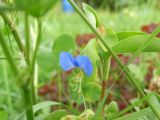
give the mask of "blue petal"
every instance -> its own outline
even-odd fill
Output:
[[[92,64],[88,57],[86,56],[78,56],[77,55],[76,60],[78,63],[80,68],[83,69],[86,75],[89,76],[92,74],[93,69]]]
[[[60,64],[63,70],[66,71],[67,71],[78,66],[78,64],[73,56],[69,53],[65,52],[61,52],[60,55]]]

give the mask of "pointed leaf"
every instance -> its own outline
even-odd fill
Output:
[[[137,50],[140,46],[148,37],[148,35],[135,35],[137,36],[130,37],[120,41],[120,42],[113,46],[112,49],[117,53],[127,53],[136,52]],[[145,52],[160,52],[160,46],[159,48],[160,44],[160,39],[156,37],[154,37],[154,38],[151,42],[149,46],[148,46],[142,51]]]
[[[127,38],[130,37],[138,35],[148,35],[146,33],[140,32],[120,32],[116,33],[116,34],[119,41]]]

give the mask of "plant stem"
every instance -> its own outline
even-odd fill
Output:
[[[27,118],[27,120],[34,120],[34,116],[33,112],[32,103],[31,95],[30,88],[26,87],[28,86],[23,86],[22,90],[23,88],[23,94],[25,103],[25,107]]]
[[[10,29],[15,39],[18,46],[22,53],[24,53],[25,52],[24,47],[20,39],[20,37],[17,30],[13,25],[12,22],[11,22],[6,14],[2,12],[0,12],[1,15],[3,19]]]
[[[58,71],[58,94],[60,102],[62,99],[62,90],[63,88],[61,78],[61,73],[62,73],[60,69]],[[61,106],[60,107],[61,109]]]
[[[5,22],[5,27],[7,31],[8,38],[11,50],[13,56],[14,56],[14,52],[13,48],[10,37],[8,27],[7,29],[7,24]]]
[[[106,57],[108,58],[101,58],[102,60],[102,88],[101,97],[101,101],[100,101],[101,103],[103,99],[106,94],[107,83],[110,70],[110,66],[111,56]],[[104,106],[102,109],[102,114],[104,110]]]
[[[0,33],[0,43],[2,47],[3,51],[6,56],[9,63],[15,75],[18,75],[18,68],[15,63],[14,59],[10,53],[6,43],[5,42],[5,41],[1,33],[1,30]]]
[[[26,31],[25,38],[26,52],[26,59],[29,66],[30,63],[30,41],[29,37],[30,39],[29,34],[29,20],[27,12],[25,15],[25,33]]]
[[[115,52],[112,50],[108,44],[106,44],[104,39],[95,27],[91,24],[83,13],[73,1],[74,0],[68,0],[73,7],[74,7],[77,12],[81,17],[87,24],[96,35],[97,37],[104,46],[117,62],[122,69],[123,69],[126,74],[128,78],[128,81],[129,79],[131,83],[132,82],[135,87],[144,98],[146,94],[145,93],[138,83],[136,81],[132,76],[132,75],[128,69],[129,68],[125,67],[119,59]],[[158,118],[159,120],[160,118],[160,112],[156,112],[158,111],[154,105],[156,103],[152,103],[152,101],[147,100],[148,105],[149,105],[155,114]]]
[[[42,26],[40,18],[37,18],[38,24],[38,36],[37,36],[35,48],[32,60],[32,64],[35,64],[37,53],[41,40],[41,34],[42,30],[41,32]]]
[[[2,64],[3,68],[4,81],[7,93],[7,99],[8,105],[10,110],[12,110],[13,106],[12,105],[12,99],[10,94],[11,92],[8,79],[7,73],[7,69],[6,66],[7,68],[6,61],[5,61],[1,63],[4,63]]]
[[[82,77],[79,79],[80,83],[80,88],[79,93],[80,93],[82,97],[85,110],[87,109],[87,108],[86,104],[85,99],[82,88],[82,84],[83,80],[82,82],[83,78]],[[82,76],[83,76],[83,75],[82,74]]]
[[[37,96],[36,89],[34,83],[34,77],[33,77],[35,73],[34,70],[35,72],[35,67],[37,52],[40,44],[41,38],[41,30],[42,26],[40,18],[37,18],[38,24],[38,35],[36,41],[36,43],[33,55],[31,63],[31,71],[32,79],[31,84],[32,88],[32,92],[33,96],[32,94],[33,102],[33,104],[36,104],[37,102]]]
[[[103,76],[104,80],[106,80],[107,81],[109,76],[110,68],[111,60],[111,56],[107,56],[109,57],[104,59],[107,59],[103,61],[105,62],[103,65],[103,74],[104,78]]]

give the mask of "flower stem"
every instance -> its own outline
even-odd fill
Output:
[[[26,59],[28,64],[30,64],[30,41],[29,37],[30,39],[29,34],[29,18],[27,12],[25,15],[25,33],[26,31],[25,35],[25,39],[26,51]]]
[[[80,76],[79,82],[80,80],[80,86],[79,91],[82,97],[85,110],[87,109],[87,108],[86,104],[85,99],[82,88],[82,84],[83,80],[82,82],[83,78],[82,75],[83,77],[83,71],[82,73],[81,71]]]
[[[32,105],[32,101],[31,97],[32,99],[30,90],[27,86],[23,86],[22,90],[23,88],[23,94],[25,103],[25,107],[27,118],[27,120],[34,120],[33,110]]]
[[[101,94],[100,103],[98,104],[103,104],[103,106],[101,110],[101,113],[104,114],[104,104],[102,103],[104,98],[106,97],[104,96],[108,96],[108,93],[106,93],[107,83],[109,75],[110,68],[111,56],[106,57],[108,58],[101,58],[102,68],[102,87]]]
[[[34,81],[34,77],[33,77],[35,73],[35,67],[37,52],[40,45],[41,39],[41,34],[42,26],[40,18],[37,18],[38,24],[38,35],[36,39],[36,43],[33,55],[31,63],[31,69],[32,79],[31,84],[32,88],[32,92],[33,96],[32,94],[33,102],[33,104],[36,104],[37,102],[37,95]]]
[[[62,91],[63,87],[61,79],[61,73],[62,73],[60,69],[58,71],[58,91],[59,101],[63,100],[62,99]],[[61,106],[58,107],[61,108]]]

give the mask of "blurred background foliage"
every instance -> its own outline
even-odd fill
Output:
[[[139,6],[143,4],[145,4],[151,0],[74,0],[78,3],[84,2],[92,6],[93,7],[103,9],[107,9],[113,12],[113,11],[120,10],[124,8],[126,8],[132,6]],[[152,0],[154,1],[153,3],[158,5],[158,4],[160,1],[158,0]]]

